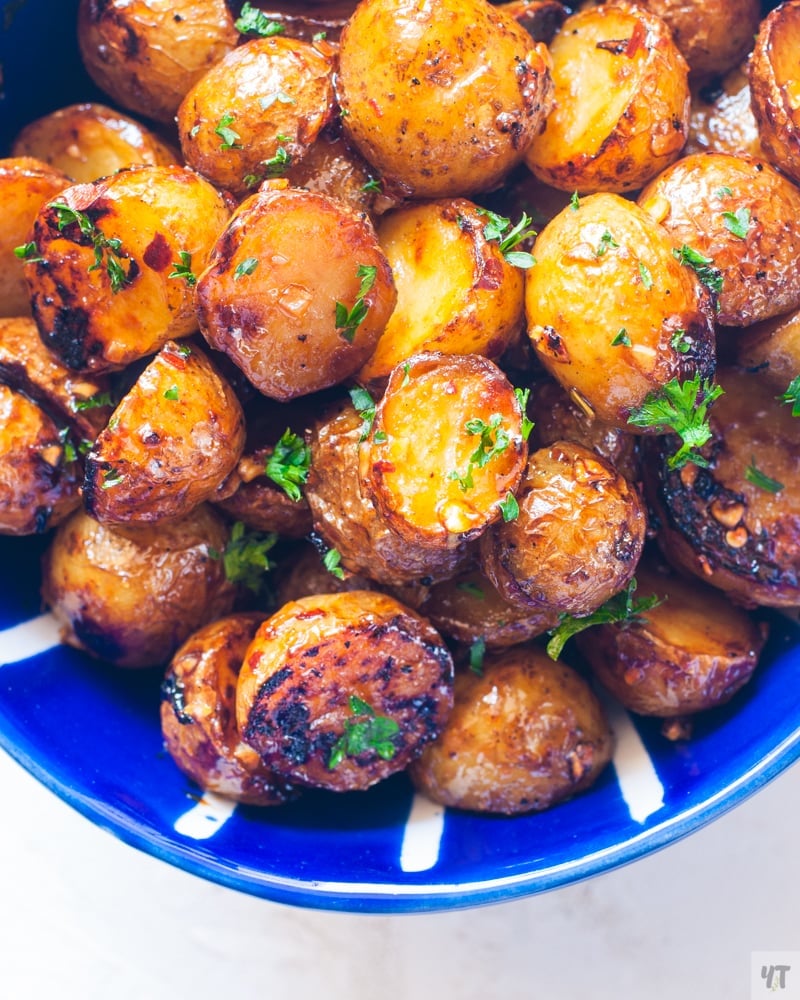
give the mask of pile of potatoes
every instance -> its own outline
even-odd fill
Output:
[[[691,716],[726,702],[751,678],[768,633],[761,609],[800,607],[800,95],[796,78],[800,0],[789,0],[762,19],[758,1],[586,3],[573,12],[553,0],[335,0],[325,3],[81,0],[76,32],[86,68],[109,102],[60,107],[22,129],[0,167],[0,533],[53,533],[43,564],[43,598],[62,625],[64,641],[121,668],[166,667],[161,715],[165,743],[180,768],[203,787],[251,804],[276,805],[311,787],[357,791],[404,769],[419,790],[446,806],[507,814],[543,809],[589,787],[612,758],[614,740],[591,679],[632,711],[664,720],[665,735],[686,737]]]

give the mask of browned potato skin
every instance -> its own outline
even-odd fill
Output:
[[[389,596],[371,591],[355,591],[347,593],[312,596],[286,605],[260,627],[245,656],[238,683],[236,715],[240,733],[270,767],[289,780],[339,791],[361,790],[404,768],[440,731],[452,706],[452,659],[436,630],[425,620]],[[346,756],[335,768],[328,767],[332,751],[350,717],[349,696],[358,696],[380,716],[387,716],[398,723],[394,755],[387,761],[370,748],[355,757]]]
[[[284,165],[270,165],[281,149],[294,162],[299,161],[331,116],[333,107],[332,60],[306,41],[279,37],[252,39],[231,52],[199,80],[181,103],[177,118],[181,146],[186,162],[220,187],[243,196],[267,178],[285,175]],[[217,130],[226,116],[232,117],[229,127],[239,136],[230,144]]]
[[[684,155],[709,151],[765,157],[759,139],[759,130],[751,109],[751,94],[745,65],[730,70],[716,85],[695,86],[692,93],[689,136],[684,151]]]
[[[235,707],[237,680],[246,651],[264,617],[259,612],[229,615],[201,628],[190,636],[172,658],[162,685],[161,724],[165,745],[176,764],[189,777],[204,789],[250,805],[269,806],[281,804],[290,797],[291,788],[281,781],[263,764],[255,751],[241,740],[236,726]]]
[[[751,89],[752,109],[757,122],[761,144],[768,159],[785,174],[800,184],[800,105],[797,80],[797,53],[800,42],[800,3],[789,0],[770,12],[761,23],[748,69]]]
[[[369,357],[394,307],[396,294],[390,269],[369,221],[346,205],[324,195],[298,190],[265,189],[243,202],[215,245],[208,268],[198,280],[196,301],[201,329],[209,344],[228,354],[261,393],[279,401],[286,401],[335,385],[354,374]],[[375,283],[363,298],[368,310],[350,342],[336,326],[336,301],[351,308],[358,298],[361,282],[359,266],[376,267]],[[237,274],[237,269],[251,259],[259,261],[250,274]]]
[[[382,216],[377,225],[377,235],[392,270],[398,295],[397,304],[371,356],[359,374],[359,381],[366,385],[383,387],[392,369],[411,355],[427,351],[439,351],[449,354],[481,354],[496,361],[520,333],[524,317],[524,272],[505,261],[498,240],[487,240],[483,233],[488,220],[475,204],[461,197],[407,206]]]
[[[575,639],[598,680],[627,708],[640,714],[666,718],[678,718],[724,704],[751,678],[766,638],[766,627],[762,628],[742,610],[733,606],[720,592],[699,582],[656,572],[640,565],[637,571],[637,600],[654,594],[663,601],[632,622],[595,627],[579,634]]]
[[[193,333],[197,328],[192,282],[172,276],[181,251],[190,253],[195,274],[204,268],[210,249],[229,217],[228,203],[209,183],[190,170],[179,167],[143,167],[126,170],[90,184],[70,186],[38,213],[32,234],[42,261],[25,263],[25,276],[30,290],[33,313],[43,339],[67,367],[80,371],[101,372],[116,370],[159,349],[166,341]],[[96,264],[91,236],[82,234],[77,222],[68,223],[62,231],[53,204],[63,204],[84,214],[106,239],[120,239],[120,264],[127,278],[115,293],[107,271],[107,249],[100,269],[88,270]]]
[[[3,225],[0,229],[0,317],[29,316],[31,311],[28,287],[24,275],[24,263],[14,253],[15,249],[28,243],[31,237],[34,220],[41,206],[71,184],[69,178],[44,162],[28,156],[17,156],[0,160],[0,204],[3,214]]]
[[[563,663],[551,661],[542,650],[525,645],[485,659],[482,676],[467,671],[456,675],[454,708],[442,734],[411,766],[409,773],[417,789],[436,802],[454,808],[512,815],[543,810],[590,787],[611,758],[613,738],[597,698],[579,674]]]
[[[293,0],[285,0],[281,2],[274,0],[258,0],[253,6],[260,8],[268,18],[283,25],[286,35],[293,38],[300,38],[310,42],[321,33],[324,33],[326,42],[335,44],[338,40],[344,25],[356,6],[358,0],[320,0],[316,3],[300,2]]]
[[[557,188],[586,194],[599,191],[623,192],[637,189],[678,157],[688,134],[690,100],[687,65],[663,20],[641,7],[622,3],[587,9],[568,17],[550,47],[556,107],[547,120],[544,133],[532,143],[524,161],[538,179]]]
[[[492,188],[520,162],[534,137],[540,131],[552,100],[547,51],[510,16],[480,0],[435,0],[422,6],[412,0],[363,0],[341,33],[337,90],[347,132],[366,159],[378,170],[388,189],[415,198],[465,196]]]
[[[107,525],[148,524],[183,517],[205,500],[213,498],[220,485],[236,467],[245,444],[244,414],[235,394],[199,347],[169,341],[149,364],[115,410],[108,427],[101,432],[87,458],[83,491],[87,513]]]
[[[719,371],[718,381],[725,391],[710,412],[711,441],[701,449],[710,466],[707,470],[691,464],[676,472],[668,469],[665,461],[675,450],[675,439],[670,437],[653,442],[652,453],[644,464],[646,493],[659,521],[658,541],[666,559],[673,565],[727,592],[731,599],[744,606],[800,607],[800,485],[796,472],[800,455],[796,421],[790,407],[777,402],[775,386],[762,375],[730,369]],[[747,480],[745,472],[755,462],[757,470],[785,485],[774,494]]]
[[[34,401],[0,381],[0,534],[25,535],[43,532],[56,525],[80,505],[80,466],[75,462],[67,462],[58,426]]]
[[[181,163],[179,154],[149,129],[129,116],[98,103],[82,103],[61,108],[30,123],[19,133],[12,146],[13,156],[34,156],[67,175],[75,183],[87,183],[133,165],[164,166]]]
[[[448,550],[460,542],[473,541],[502,516],[501,504],[517,489],[527,460],[527,441],[522,435],[522,410],[510,382],[496,364],[478,355],[450,355],[430,351],[413,356],[392,371],[384,396],[379,402],[368,438],[361,446],[359,472],[362,488],[394,531],[412,544]],[[470,460],[483,439],[468,428],[471,421],[482,420],[485,426],[498,414],[501,418],[499,425],[507,436],[507,446],[480,467]],[[484,449],[484,454],[492,450],[497,439],[491,434],[492,447]]]
[[[324,567],[322,553],[311,542],[295,547],[281,563],[275,576],[277,601],[281,605],[310,596],[358,590],[382,590],[386,589],[365,576],[346,571],[340,579]]]
[[[182,99],[199,78],[235,47],[240,37],[224,0],[81,0],[78,15],[78,42],[85,67],[96,84],[124,108],[170,125]]]
[[[466,545],[458,544],[438,550],[421,544],[395,531],[363,489],[359,476],[359,444],[364,433],[364,422],[350,401],[346,400],[334,405],[313,423],[307,438],[311,453],[311,462],[305,494],[311,509],[314,529],[329,548],[334,548],[340,553],[342,566],[348,571],[390,586],[399,586],[424,580],[426,584],[451,577],[470,558]]]
[[[642,432],[626,422],[633,408],[640,407],[648,395],[676,377],[681,382],[699,372],[703,378],[713,375],[715,364],[714,312],[710,295],[691,269],[680,264],[673,255],[674,242],[654,220],[634,204],[617,195],[601,193],[580,200],[579,209],[566,208],[541,231],[532,250],[538,264],[526,273],[526,312],[530,339],[542,364],[587,413],[607,423],[634,433]],[[626,330],[631,346],[611,344],[620,330]],[[673,343],[678,330],[689,350],[682,354]],[[604,249],[603,234],[608,233],[619,246]],[[646,268],[651,284],[643,278],[642,267]]]
[[[772,383],[779,394],[785,392],[789,384],[800,372],[800,309],[791,313],[773,318],[749,327],[743,331],[736,344],[736,359],[738,364],[747,369],[756,370]]]
[[[762,160],[719,153],[706,153],[686,157],[665,171],[642,191],[638,200],[640,206],[665,228],[676,245],[686,244],[713,260],[723,277],[723,287],[718,299],[718,324],[742,327],[800,307],[800,284],[796,264],[800,251],[800,232],[795,222],[800,216],[800,189]],[[744,240],[726,229],[723,213],[749,209],[750,224]]]
[[[520,512],[516,520],[496,525],[480,540],[481,567],[505,599],[523,607],[581,615],[590,613],[629,584],[644,547],[647,515],[636,490],[598,455],[579,445],[561,441],[531,454],[518,494]]]
[[[226,579],[221,559],[210,554],[225,551],[229,533],[223,519],[205,504],[183,519],[152,526],[112,530],[79,509],[60,525],[43,561],[42,595],[62,627],[62,641],[117,666],[136,668],[164,664],[195,629],[232,611],[237,589]]]

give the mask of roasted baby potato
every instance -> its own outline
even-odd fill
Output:
[[[768,159],[784,173],[800,184],[800,84],[797,67],[797,54],[800,43],[800,1],[786,0],[769,13],[761,23],[748,67],[752,99],[752,109],[758,125],[760,143]]]
[[[60,525],[43,560],[42,596],[62,627],[62,641],[120,667],[148,667],[166,663],[177,649],[197,628],[232,611],[237,589],[226,578],[220,554],[225,548],[230,534],[224,521],[207,505],[202,505],[184,518],[157,525],[116,530],[101,524],[79,509]]]
[[[245,446],[244,412],[232,390],[199,347],[168,341],[145,369],[117,407],[108,425],[100,434],[87,456],[83,493],[86,510],[94,518],[108,525],[147,524],[183,517],[202,502],[213,498],[221,484],[234,470]]]
[[[689,135],[684,151],[684,155],[710,151],[739,155],[764,156],[760,143],[758,127],[751,109],[751,93],[745,67],[735,67],[718,81],[695,87],[692,94]]]
[[[521,479],[527,457],[527,433],[523,433],[524,416],[520,400],[505,375],[494,363],[478,355],[446,355],[439,353],[417,354],[392,371],[385,393],[377,406],[370,433],[361,447],[359,471],[362,487],[392,529],[412,544],[450,550],[455,544],[477,538],[500,517],[511,517],[516,503],[513,496]]]
[[[164,123],[171,124],[181,100],[199,78],[237,45],[239,38],[225,0],[81,0],[78,15],[78,41],[84,66],[96,84],[124,108]]]
[[[697,581],[655,572],[640,565],[637,571],[637,599],[656,596],[661,602],[633,620],[615,624],[604,624],[578,634],[576,641],[598,680],[627,708],[640,714],[666,718],[680,717],[709,709],[727,702],[749,679],[755,668],[767,634],[746,612],[733,606],[720,592]]]
[[[20,156],[0,160],[0,207],[3,213],[3,225],[0,231],[0,317],[29,316],[31,311],[28,287],[24,275],[25,246],[30,242],[35,217],[42,206],[70,184],[70,180],[62,172],[35,158]],[[27,255],[35,257],[35,251],[31,250]]]
[[[384,590],[384,588],[367,577],[347,571],[336,575],[325,567],[322,554],[316,546],[310,542],[295,546],[281,563],[275,576],[277,602],[279,606],[303,598],[315,595],[337,593],[356,590]]]
[[[291,787],[278,779],[261,761],[255,750],[242,741],[236,726],[235,705],[237,681],[246,651],[264,617],[261,613],[242,613],[224,617],[201,628],[190,636],[172,658],[162,685],[161,723],[165,746],[180,769],[203,789],[252,805],[267,806],[282,804],[291,796]]]
[[[341,34],[337,90],[345,131],[383,180],[386,191],[419,198],[465,196],[493,188],[520,162],[534,137],[540,131],[552,100],[547,52],[511,16],[481,0],[437,0],[421,5],[413,0],[361,0]]]
[[[33,229],[34,255],[24,265],[34,314],[43,340],[67,366],[78,371],[99,372],[114,370],[158,350],[166,341],[189,334],[198,329],[194,305],[195,272],[199,272],[230,213],[225,199],[206,181],[189,169],[178,167],[143,167],[126,170],[89,184],[71,186],[39,211]]]
[[[565,209],[540,232],[533,251],[538,264],[526,273],[526,310],[529,335],[540,361],[588,415],[637,433],[627,422],[632,410],[641,406],[646,396],[676,378],[681,381],[697,373],[705,378],[713,374],[715,362],[714,316],[711,296],[693,270],[676,259],[672,239],[652,218],[632,203],[615,194],[595,194]]]
[[[599,191],[623,192],[637,189],[679,156],[688,134],[690,98],[686,63],[663,20],[643,8],[621,3],[586,9],[566,19],[550,46],[556,106],[548,117],[544,132],[531,144],[524,161],[538,179],[557,188],[586,194]]]
[[[86,103],[67,106],[35,120],[22,129],[12,145],[12,155],[35,157],[68,175],[74,183],[87,183],[133,165],[165,166],[180,163],[179,154],[149,129],[129,116],[98,103]]]
[[[399,299],[370,359],[359,373],[359,380],[368,385],[384,385],[392,369],[411,355],[429,350],[450,354],[480,354],[496,360],[522,331],[524,307],[524,272],[507,261],[501,248],[502,236],[487,236],[499,229],[486,211],[465,199],[448,199],[404,207],[381,217],[377,225],[378,238],[392,271]]]
[[[197,283],[197,309],[202,332],[212,346],[228,354],[259,392],[283,402],[333,385],[353,375],[370,355],[395,305],[396,295],[390,268],[367,218],[332,198],[304,190],[264,190],[244,201],[215,245],[209,266]]]
[[[663,172],[641,192],[638,201],[643,210],[665,228],[677,247],[685,246],[702,255],[718,273],[721,285],[718,297],[718,324],[741,327],[800,307],[800,280],[796,265],[800,249],[800,231],[795,223],[800,216],[800,189],[762,160],[719,153],[687,156]]]
[[[742,367],[757,371],[770,381],[778,392],[785,392],[791,383],[800,373],[800,309],[791,313],[773,318],[751,326],[744,330],[736,343],[736,360]]]
[[[424,750],[408,771],[416,787],[428,797],[448,807],[511,815],[543,810],[591,786],[611,758],[613,738],[597,698],[581,675],[563,663],[551,661],[542,650],[529,646],[520,646],[485,659],[482,676],[469,671],[455,675],[454,708],[441,736]]]
[[[271,37],[254,39],[234,50],[207,72],[186,95],[179,108],[177,118],[181,147],[187,163],[220,187],[241,195],[255,188],[265,179],[283,176],[289,164],[299,161],[333,113],[332,60],[312,45],[297,39]]]
[[[402,769],[439,733],[452,706],[452,660],[440,637],[428,622],[389,596],[370,590],[308,597],[284,606],[260,626],[245,655],[237,690],[237,724],[244,739],[258,752],[265,764],[288,780],[338,791],[361,790]]]
[[[648,459],[643,465],[648,499],[656,511],[659,545],[669,563],[727,592],[735,602],[746,606],[796,607],[800,605],[800,482],[797,475],[800,447],[793,409],[777,399],[774,385],[763,374],[732,369],[720,370],[717,378],[724,391],[709,414],[711,437],[699,452],[707,467],[692,463],[671,469],[669,459],[674,451],[674,436],[653,440]]]
[[[522,607],[580,615],[588,614],[627,586],[634,573],[644,545],[646,526],[645,509],[635,489],[597,454],[579,445],[561,441],[532,453],[518,493],[519,515],[513,520],[495,526],[481,539],[480,552],[482,569],[505,599]]]

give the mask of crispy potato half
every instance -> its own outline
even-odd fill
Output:
[[[705,378],[713,374],[715,362],[714,314],[711,296],[691,268],[682,265],[673,252],[674,244],[662,227],[636,205],[614,194],[594,194],[563,210],[539,233],[533,252],[538,264],[526,273],[526,311],[529,335],[539,360],[586,413],[611,425],[639,432],[627,423],[631,411],[641,405],[648,394],[676,378],[682,381],[698,372]]]
[[[611,758],[613,738],[598,700],[585,680],[568,665],[550,660],[542,650],[529,646],[521,646],[486,658],[481,676],[468,671],[455,675],[453,710],[440,737],[412,763],[409,773],[417,789],[434,801],[453,808],[511,815],[543,810],[590,787]]]
[[[435,629],[425,620],[389,596],[371,590],[308,597],[284,606],[260,626],[246,653],[238,683],[236,708],[239,731],[268,766],[290,781],[342,791],[362,789],[404,768],[440,731],[452,706],[452,658]]]
[[[680,155],[688,133],[690,99],[687,65],[663,20],[641,7],[625,4],[609,4],[584,10],[566,19],[550,46],[556,106],[547,118],[544,132],[534,140],[524,158],[528,167],[543,182],[557,188],[586,194],[599,191],[623,192],[637,189]]]
[[[269,806],[281,804],[291,797],[291,787],[277,778],[261,761],[256,751],[241,739],[236,725],[235,704],[238,677],[246,651],[264,617],[259,612],[226,616],[201,628],[190,636],[172,658],[162,684],[161,725],[165,746],[179,768],[202,788],[250,805]]]

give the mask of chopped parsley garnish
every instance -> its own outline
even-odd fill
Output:
[[[716,192],[716,197],[721,200],[734,194],[731,188],[727,186],[723,186],[718,188]]]
[[[680,248],[673,248],[673,255],[682,265],[690,267],[695,271],[700,281],[717,295],[721,293],[723,285],[723,277],[721,271],[714,266],[713,260],[687,245],[683,244]]]
[[[197,280],[196,276],[192,270],[192,256],[190,252],[186,251],[179,251],[179,261],[173,263],[174,270],[168,275],[168,278],[181,278],[185,280],[187,285],[191,287],[195,285]]]
[[[410,362],[405,361],[402,366],[404,374],[401,384],[401,389],[407,386],[410,380]]]
[[[288,150],[282,145],[278,145],[274,156],[262,161],[266,177],[275,177],[279,176],[285,172],[291,164],[292,157]],[[287,137],[282,137],[283,141],[289,141]]]
[[[117,470],[113,468],[109,468],[104,472],[101,487],[103,489],[109,489],[118,485],[124,481],[125,477]]]
[[[222,140],[219,148],[222,152],[231,149],[241,149],[242,147],[238,140],[241,138],[240,134],[230,127],[235,122],[235,116],[231,113],[226,113],[220,120],[214,131]]]
[[[746,239],[749,230],[751,225],[751,214],[749,208],[740,208],[733,212],[728,211],[723,213],[723,219],[726,229],[735,236],[741,239]]]
[[[475,468],[484,468],[490,460],[502,453],[508,448],[511,439],[508,433],[502,426],[502,417],[501,413],[495,413],[489,419],[488,423],[479,418],[469,419],[464,426],[468,435],[480,435],[478,446],[469,458],[467,471],[463,476],[455,469],[448,474],[448,479],[457,481],[463,493],[475,486],[472,473]]]
[[[174,384],[164,391],[163,396],[166,400],[177,401],[179,398],[179,387],[175,384]]]
[[[580,198],[577,190],[572,193],[570,200],[570,206],[573,211],[578,211],[580,207]]]
[[[377,267],[369,265],[358,265],[357,274],[361,282],[356,300],[352,308],[348,309],[346,305],[339,301],[335,301],[335,325],[340,334],[347,342],[352,343],[357,329],[366,317],[369,309],[369,304],[365,301],[365,297],[372,288],[375,282],[377,274]]]
[[[614,337],[611,342],[612,347],[620,346],[631,347],[631,340],[625,328],[623,326]]]
[[[796,417],[800,416],[800,375],[797,375],[789,384],[786,391],[777,398],[780,402],[792,405],[792,416]]]
[[[498,505],[505,523],[515,520],[519,514],[519,505],[513,493],[509,491],[504,499]]]
[[[276,484],[296,503],[302,499],[301,487],[307,482],[311,458],[311,451],[302,438],[287,427],[275,446],[265,466],[265,473]]]
[[[316,32],[312,37],[312,41],[314,43],[323,41],[327,39],[327,31],[323,31]]]
[[[372,192],[381,193],[382,189],[380,178],[369,177],[371,178],[362,186],[361,190],[365,192]]]
[[[70,427],[63,427],[58,432],[58,438],[63,450],[63,459],[65,464],[69,464],[77,460],[77,451],[70,435]]]
[[[745,479],[762,490],[769,493],[776,494],[784,489],[784,484],[770,477],[757,468],[754,456],[745,472]]]
[[[354,407],[363,420],[359,441],[364,441],[370,433],[375,416],[376,410],[376,405],[369,391],[362,387],[357,386],[349,390],[350,397]]]
[[[97,408],[114,405],[110,392],[101,392],[82,400],[74,400],[71,407],[77,412],[81,412]]]
[[[536,235],[536,231],[529,227],[532,220],[524,211],[519,222],[512,227],[511,220],[483,208],[477,210],[480,215],[489,219],[483,229],[483,235],[486,240],[498,242],[500,250],[504,258],[509,264],[525,270],[535,265],[535,260],[531,253],[514,249],[523,241]]]
[[[469,650],[469,668],[472,672],[482,676],[486,645],[485,637],[481,636],[472,643]]]
[[[34,240],[14,248],[14,255],[19,259],[32,263],[43,261],[42,257],[38,255],[38,249]]]
[[[637,427],[670,429],[681,437],[682,444],[678,452],[668,459],[669,469],[679,469],[690,461],[699,466],[707,467],[708,461],[695,450],[711,439],[711,430],[707,420],[708,406],[723,393],[723,389],[709,380],[701,380],[699,372],[694,378],[681,383],[675,377],[661,389],[648,394],[642,406],[632,410],[627,422]]]
[[[262,110],[267,110],[277,102],[284,104],[295,104],[296,100],[281,90],[279,90],[259,99],[259,104]]]
[[[234,23],[236,30],[243,34],[252,34],[264,37],[271,37],[283,33],[285,29],[283,24],[269,18],[260,10],[254,7],[245,0],[238,19]]]
[[[528,418],[526,413],[528,401],[530,396],[530,388],[523,389],[516,387],[514,392],[520,407],[522,414],[521,434],[523,441],[527,441],[535,424]]]
[[[226,578],[231,582],[241,584],[255,593],[261,592],[264,582],[264,574],[273,567],[267,553],[272,549],[278,538],[277,534],[258,531],[248,531],[243,522],[237,521],[233,526],[229,540],[222,555],[223,566]]]
[[[601,236],[597,247],[595,250],[595,255],[599,258],[605,255],[605,254],[609,248],[619,248],[619,244],[618,244],[609,230],[605,229]]]
[[[53,203],[50,207],[56,212],[58,229],[62,231],[70,225],[77,224],[82,235],[91,239],[94,255],[94,263],[87,268],[90,272],[99,269],[104,265],[110,281],[112,293],[116,294],[127,283],[131,280],[129,271],[126,271],[120,262],[123,257],[121,239],[105,236],[85,213],[75,210],[63,203]]]
[[[653,280],[651,272],[645,264],[640,261],[638,264],[638,269],[641,282],[645,289],[649,291],[653,286]]]
[[[457,589],[461,590],[473,597],[480,600],[485,600],[485,594],[482,588],[472,581],[467,580],[459,583],[456,585]]]
[[[323,564],[326,570],[332,574],[336,578],[340,580],[344,580],[344,570],[341,564],[341,556],[337,549],[331,548],[325,554],[323,558]]]
[[[662,603],[662,599],[654,595],[634,601],[633,597],[638,582],[633,578],[625,589],[611,598],[589,615],[582,617],[576,617],[566,613],[562,614],[556,627],[548,632],[550,636],[546,649],[548,656],[555,661],[559,658],[567,641],[573,636],[594,625],[623,623],[628,624],[643,622],[642,613]]]
[[[691,345],[687,338],[686,331],[679,327],[672,335],[670,341],[670,347],[677,352],[681,354],[685,354],[689,352]]]
[[[345,720],[343,733],[333,746],[327,767],[333,771],[346,757],[356,757],[371,750],[384,760],[391,760],[398,750],[393,740],[399,731],[399,726],[396,721],[386,716],[379,716],[367,702],[355,695],[350,695],[349,700],[350,718]]]
[[[251,275],[255,270],[259,263],[259,259],[255,257],[249,257],[237,265],[234,272],[234,280],[238,280],[245,276]]]

